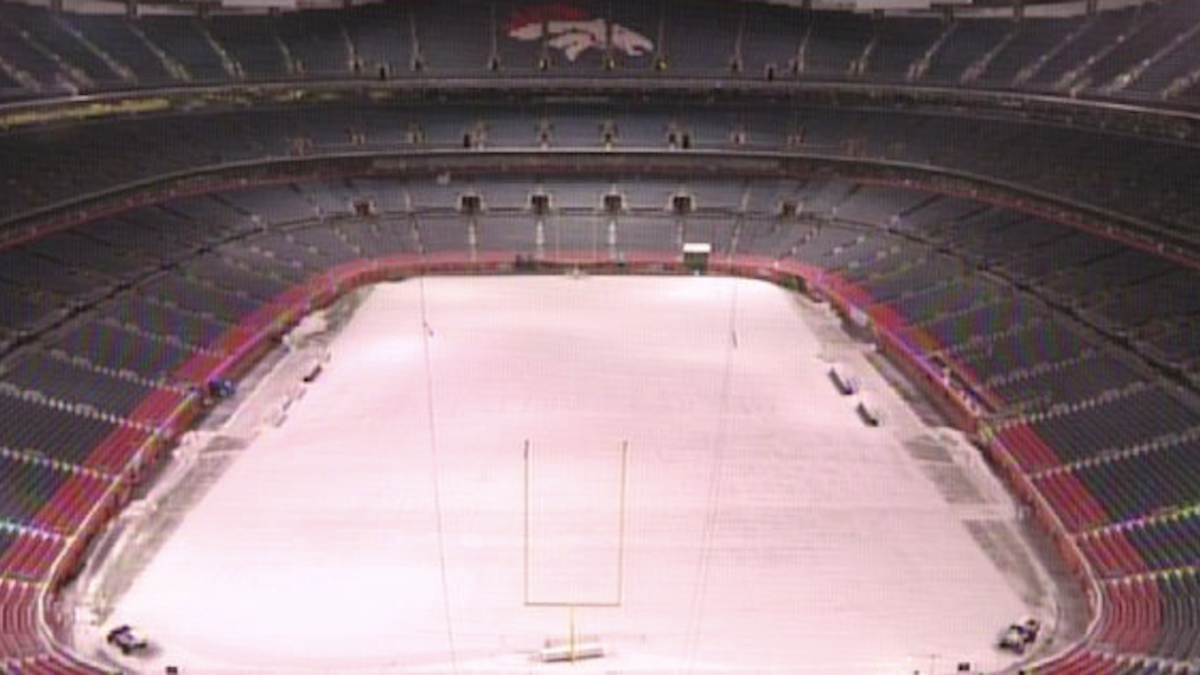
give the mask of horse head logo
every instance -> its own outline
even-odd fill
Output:
[[[579,6],[563,3],[553,3],[528,7],[517,11],[508,21],[508,34],[510,38],[528,42],[545,40],[547,45],[562,52],[570,62],[574,62],[582,54],[592,49],[606,50],[611,49],[632,57],[639,57],[647,55],[654,51],[654,43],[644,35],[628,27],[614,23],[610,25],[602,18],[594,18]]]

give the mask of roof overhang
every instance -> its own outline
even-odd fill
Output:
[[[945,11],[1011,14],[1018,6],[1028,14],[1051,16],[1075,15],[1091,11],[1101,11],[1143,4],[1152,0],[725,0],[732,3],[780,5],[822,11],[844,11],[897,13]],[[67,11],[86,13],[112,13],[128,11],[131,4],[146,12],[192,11],[202,9],[212,12],[252,13],[306,9],[335,9],[356,5],[396,2],[402,3],[406,0],[58,0],[0,0],[0,4],[16,3],[40,6],[56,5]],[[527,0],[531,5],[552,0]]]

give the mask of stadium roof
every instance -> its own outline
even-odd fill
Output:
[[[1054,13],[1076,14],[1091,10],[1104,10],[1143,4],[1150,0],[726,0],[732,2],[782,5],[811,8],[816,10],[871,11],[908,11],[937,10],[948,8],[957,10],[1011,8],[1016,6],[1033,7]],[[0,0],[0,3],[19,3],[44,6],[56,5],[66,10],[86,13],[124,11],[130,3],[147,8],[195,8],[200,7],[221,11],[245,11],[286,10],[321,8],[333,9],[347,6],[405,0]],[[534,4],[544,0],[529,0]]]

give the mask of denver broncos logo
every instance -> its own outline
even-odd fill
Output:
[[[507,33],[511,39],[529,42],[545,40],[549,46],[562,51],[568,60],[573,62],[582,54],[592,49],[617,51],[631,57],[645,56],[655,50],[654,43],[647,37],[622,25],[614,23],[609,26],[603,18],[593,18],[581,7],[566,3],[550,3],[520,9],[514,13],[507,24]]]

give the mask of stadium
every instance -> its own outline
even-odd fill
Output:
[[[1180,0],[0,0],[0,671],[17,674],[192,673],[664,673],[1194,675],[1200,672],[1200,155],[1200,6]]]

